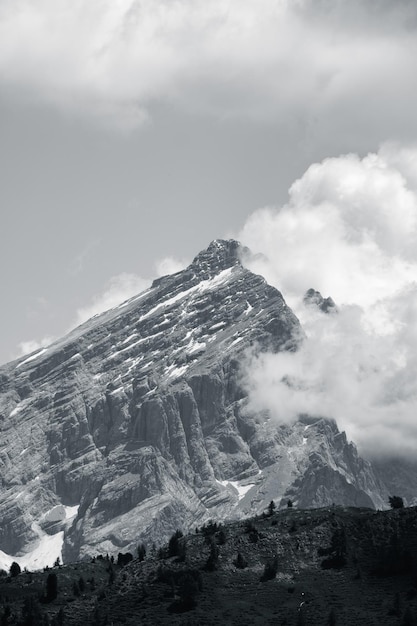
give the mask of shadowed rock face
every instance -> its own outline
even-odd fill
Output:
[[[210,518],[238,517],[263,510],[272,498],[285,503],[288,496],[301,506],[321,506],[330,502],[382,506],[387,496],[367,463],[358,457],[356,450],[331,421],[302,419],[293,426],[278,426],[265,415],[250,415],[241,381],[241,369],[250,350],[296,350],[303,336],[300,324],[277,290],[242,266],[240,259],[243,251],[238,241],[214,241],[184,271],[156,280],[148,291],[89,321],[49,347],[0,368],[0,475],[0,549],[12,556],[30,552],[43,535],[64,532],[63,555],[68,562],[90,554],[134,550],[139,540],[158,543],[166,540],[176,528],[188,529]],[[41,522],[58,506],[72,507],[51,526]]]
[[[311,288],[306,293],[303,299],[305,304],[309,306],[315,306],[320,309],[324,313],[328,313],[337,312],[337,308],[335,303],[331,297],[324,298],[319,291],[315,290]]]

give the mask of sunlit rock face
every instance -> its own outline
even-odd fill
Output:
[[[12,557],[41,566],[60,555],[68,562],[94,554],[134,550],[139,541],[158,544],[166,540],[176,528],[189,529],[209,519],[232,518],[263,511],[271,499],[284,506],[288,498],[303,507],[341,503],[383,507],[387,494],[371,469],[333,422],[304,417],[291,426],[278,425],[266,414],[250,414],[242,378],[242,369],[253,351],[295,350],[304,336],[298,320],[286,304],[281,293],[244,267],[240,259],[249,253],[235,241],[216,240],[183,271],[156,280],[150,289],[105,313],[95,317],[49,347],[0,368],[0,415],[1,423],[0,460],[0,556],[6,564]],[[39,550],[49,542],[50,550]]]

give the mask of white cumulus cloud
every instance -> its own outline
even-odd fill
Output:
[[[92,317],[116,306],[139,293],[149,287],[150,281],[134,274],[130,273],[122,273],[111,278],[107,286],[103,292],[95,296],[90,304],[80,308],[77,312],[76,319],[73,326],[78,326]]]
[[[370,154],[361,159],[356,155],[347,155],[314,164],[290,189],[288,204],[278,209],[270,208],[254,212],[239,235],[244,244],[260,254],[251,263],[251,269],[262,274],[281,291],[302,322],[307,337],[298,353],[259,356],[252,359],[246,376],[254,408],[269,408],[279,421],[291,421],[302,413],[334,417],[366,453],[414,452],[417,441],[417,426],[415,419],[417,403],[417,150],[386,143],[377,154]],[[326,315],[302,304],[303,295],[309,287],[320,290],[324,296],[331,296],[340,308],[338,314]]]

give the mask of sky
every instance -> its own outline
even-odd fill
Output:
[[[405,409],[400,448],[410,436],[415,388],[400,378],[410,366],[415,300],[416,267],[417,75],[417,4],[412,0],[143,0],[0,0],[0,172],[2,312],[0,363],[8,361],[50,342],[92,315],[144,289],[154,277],[183,267],[214,238],[235,236],[263,256],[255,268],[280,289],[305,324],[310,338],[296,363],[284,364],[300,377],[313,357],[322,356],[321,379],[303,381],[288,400],[287,416],[303,408],[307,392],[317,408],[324,403],[318,389],[331,388],[325,412],[333,412],[346,371],[373,371],[369,357],[397,366],[390,417],[397,414],[400,400]],[[368,374],[366,388],[352,375],[345,385],[351,413],[336,416],[351,434],[369,446],[382,415],[375,407],[389,404],[381,395],[389,376]],[[341,314],[327,325],[301,306],[303,289],[314,287],[337,300]],[[355,343],[364,349],[343,352],[336,384],[328,378],[340,346]],[[269,380],[270,393],[260,393],[257,377],[250,381],[254,404],[263,394],[275,408],[275,380]],[[370,415],[369,437],[353,412]],[[275,365],[257,363],[266,380]],[[389,343],[403,346],[393,357]],[[380,429],[379,443],[391,435]],[[367,396],[364,406],[353,398]]]

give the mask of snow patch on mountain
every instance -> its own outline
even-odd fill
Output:
[[[32,549],[22,556],[16,555],[9,555],[0,549],[0,568],[8,572],[13,562],[17,562],[23,571],[25,568],[30,571],[42,569],[47,566],[52,567],[58,558],[62,563],[62,550],[64,539],[64,529],[53,534],[49,534],[42,530],[39,523],[33,521],[32,529],[38,535],[38,539]],[[67,527],[74,520],[78,513],[79,505],[71,506],[57,505],[45,513],[40,520],[41,523],[51,523],[64,522]]]
[[[47,351],[47,348],[44,348],[42,349],[36,353],[30,356],[23,361],[19,363],[16,367],[16,369],[17,369],[26,364],[32,361],[33,361],[42,355]]]
[[[254,487],[255,483],[247,484],[241,484],[241,481],[225,480],[217,480],[217,483],[228,489],[232,488],[231,489],[237,492],[239,501],[243,499],[248,492]]]

